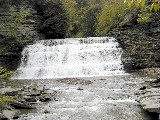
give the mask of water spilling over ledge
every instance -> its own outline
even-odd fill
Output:
[[[11,78],[16,79],[46,79],[55,78],[78,77],[83,77],[106,76],[121,75],[125,74],[122,63],[121,58],[122,50],[119,46],[119,45],[114,38],[110,37],[90,37],[88,38],[69,38],[63,39],[43,40],[37,41],[35,44],[26,46],[23,51],[22,54],[21,64],[17,71],[17,75],[16,75]]]

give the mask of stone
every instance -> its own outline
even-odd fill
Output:
[[[53,90],[45,90],[41,93],[48,94],[54,94],[54,96],[57,92]]]
[[[14,89],[10,87],[5,87],[7,88],[1,88],[0,91],[1,94],[5,94],[5,93],[14,91]]]
[[[30,94],[27,95],[29,96],[40,96],[41,95],[39,91],[35,91],[37,92],[34,92]]]
[[[157,79],[151,82],[154,83],[160,83],[160,78]]]
[[[0,120],[10,120],[6,117],[1,113],[0,114]]]
[[[76,90],[83,90],[85,89],[79,88]]]
[[[49,113],[51,113],[47,110],[44,111],[45,114]]]
[[[146,88],[146,86],[144,86],[139,89],[140,90],[145,90]]]
[[[154,85],[152,86],[156,88],[160,87],[160,84],[156,85]]]
[[[14,116],[13,119],[18,119],[20,117],[18,116]]]
[[[54,98],[54,101],[60,101],[56,98]]]
[[[11,102],[10,105],[16,109],[34,109],[32,106],[26,103],[18,102]]]
[[[18,91],[12,91],[10,92],[6,92],[5,95],[10,96],[16,96],[18,93]]]
[[[160,115],[160,103],[158,104],[151,103],[153,104],[149,103],[147,104],[143,107],[144,109],[150,111],[148,112],[152,112],[159,113]]]
[[[30,102],[37,102],[36,98],[30,97],[26,98],[25,99],[24,97],[25,101]]]
[[[50,97],[41,97],[39,100],[39,101],[43,102],[47,102],[52,100],[51,99]]]
[[[10,110],[3,110],[2,112],[4,117],[7,118],[12,118],[14,116],[15,112]]]

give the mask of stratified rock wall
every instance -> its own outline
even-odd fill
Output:
[[[8,1],[3,1],[1,5],[0,3],[0,66],[5,67],[12,70],[16,69],[20,63],[21,53],[22,50],[26,43],[27,44],[32,43],[33,40],[39,39],[38,34],[36,30],[37,21],[36,18],[36,11],[32,8],[33,7],[25,2],[20,2],[20,4],[12,3]]]
[[[155,67],[160,67],[160,54],[159,56],[160,50],[160,17],[158,13],[152,16],[152,21],[151,21],[147,23],[137,23],[137,21],[132,18],[130,22],[124,24],[123,26],[112,29],[108,34],[110,36],[115,36],[118,41],[123,49],[123,55],[122,60],[126,71],[131,71],[139,69]]]

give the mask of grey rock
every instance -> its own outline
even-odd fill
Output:
[[[47,102],[52,100],[51,99],[50,97],[41,97],[39,100],[39,101],[43,102]]]
[[[141,103],[139,104],[143,107],[142,108],[150,112],[151,113],[156,113],[160,114],[160,89],[158,88],[156,88],[152,86],[152,88],[148,89],[145,90],[144,94],[140,94],[140,96],[138,100],[137,101]]]
[[[45,114],[49,113],[51,113],[47,110],[44,111]]]
[[[14,91],[14,89],[10,87],[6,87],[8,88],[1,88],[0,91],[1,94],[5,94],[6,92],[10,92]]]
[[[144,109],[149,111],[150,112],[155,112],[160,114],[160,103],[158,104],[154,103],[156,104],[152,103],[154,104],[149,103],[147,104],[143,107]]]
[[[160,78],[157,79],[151,82],[154,83],[160,83]]]
[[[5,95],[10,96],[16,96],[18,93],[18,91],[12,91],[10,92],[6,92]]]
[[[37,102],[37,99],[32,97],[27,97],[29,98],[25,98],[24,97],[25,101],[30,102]]]
[[[20,117],[18,116],[14,116],[13,119],[18,119]]]
[[[34,109],[34,107],[33,107],[27,103],[17,102],[11,102],[10,105],[16,109]]]
[[[39,91],[35,91],[37,92],[34,92],[30,94],[27,95],[29,96],[40,96],[41,95]]]
[[[76,90],[83,90],[85,89],[79,88]]]
[[[15,113],[14,111],[10,110],[4,110],[2,111],[4,118],[8,118],[9,119],[13,117]]]
[[[140,90],[145,90],[146,88],[146,86],[144,86],[139,89]]]
[[[0,114],[0,120],[10,120],[6,117],[1,113]]]

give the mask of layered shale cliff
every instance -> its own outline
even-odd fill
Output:
[[[160,18],[159,13],[155,14],[152,14],[152,18],[149,22],[145,23],[139,23],[137,22],[138,16],[133,14],[127,16],[122,23],[124,24],[120,26],[111,30],[108,34],[110,36],[114,36],[118,41],[123,49],[123,51],[122,60],[126,71],[133,71],[138,69],[151,68],[156,68],[160,67],[160,54],[159,56],[160,50]]]
[[[17,4],[3,1],[0,5],[1,6],[0,11],[0,66],[5,67],[12,70],[16,69],[19,64],[22,50],[25,45],[30,43],[37,38],[38,38],[38,35],[36,29],[36,12],[31,6],[24,4],[26,3]]]

